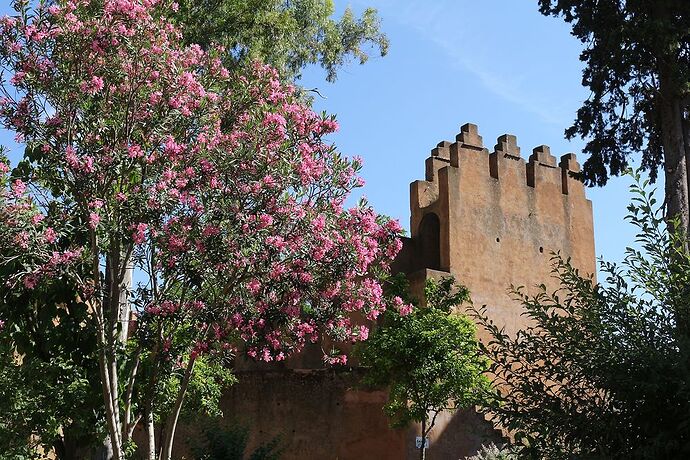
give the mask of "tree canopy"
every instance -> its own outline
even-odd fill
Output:
[[[389,400],[384,409],[395,427],[404,427],[413,422],[421,423],[421,435],[424,439],[434,426],[438,413],[445,410],[453,410],[471,407],[483,401],[489,382],[483,374],[489,364],[479,352],[475,326],[472,320],[456,311],[464,303],[469,301],[469,292],[464,286],[456,285],[452,276],[439,281],[428,280],[425,289],[426,305],[410,306],[404,293],[404,278],[398,280],[393,291],[403,289],[400,296],[394,297],[398,308],[386,312],[382,323],[361,347],[362,364],[368,367],[364,381],[369,385],[389,387]],[[424,442],[420,448],[420,458],[424,458]]]
[[[562,16],[565,21],[572,24],[572,34],[585,45],[580,59],[585,63],[582,82],[592,92],[578,111],[574,124],[565,132],[568,138],[579,135],[587,140],[585,151],[589,156],[583,167],[583,178],[590,185],[605,185],[610,176],[619,175],[628,168],[631,156],[642,152],[642,167],[648,170],[652,179],[656,178],[658,169],[664,168],[669,216],[680,215],[682,227],[687,231],[690,223],[688,197],[690,158],[690,2],[683,0],[539,0],[540,11],[546,15]]]
[[[283,77],[290,79],[299,78],[302,70],[307,64],[319,64],[326,72],[328,81],[335,81],[339,67],[353,58],[361,64],[369,59],[368,49],[377,51],[383,57],[388,51],[388,41],[385,35],[379,31],[379,21],[375,9],[367,8],[358,19],[348,6],[338,20],[334,19],[335,8],[333,0],[180,0],[179,10],[172,16],[181,24],[186,42],[200,44],[204,49],[214,43],[227,47],[226,65],[233,67],[246,61],[259,60],[276,68]]]
[[[280,361],[325,334],[336,340],[362,340],[362,334],[348,319],[353,311],[375,319],[387,306],[379,281],[400,247],[398,223],[378,215],[363,201],[349,209],[344,206],[349,193],[359,185],[359,161],[346,158],[323,138],[339,127],[333,116],[315,114],[273,68],[254,60],[231,70],[224,66],[225,49],[184,44],[181,31],[168,19],[174,8],[168,2],[144,0],[83,0],[41,3],[32,9],[26,2],[16,2],[17,16],[0,18],[0,63],[3,73],[0,119],[26,147],[23,160],[13,169],[5,157],[0,160],[0,347],[12,352],[6,379],[40,375],[41,365],[22,367],[22,358],[78,369],[65,375],[78,384],[85,378],[99,390],[99,405],[90,407],[96,427],[108,435],[115,459],[123,459],[136,427],[143,425],[149,437],[149,458],[170,458],[177,421],[189,396],[217,400],[218,390],[202,381],[229,381],[223,367],[239,352],[261,361]],[[142,278],[134,287],[124,277],[131,266]],[[69,430],[46,431],[45,443],[67,435]],[[165,427],[161,436],[153,436],[154,419]],[[326,362],[341,363],[343,356],[325,356]],[[97,372],[83,368],[83,362],[97,365]],[[79,416],[60,417],[51,427]]]

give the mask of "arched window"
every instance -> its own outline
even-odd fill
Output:
[[[436,270],[440,270],[440,221],[438,216],[434,213],[427,213],[422,219],[419,229],[419,239],[420,257],[424,268],[428,268]]]

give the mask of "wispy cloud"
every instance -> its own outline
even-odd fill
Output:
[[[403,1],[381,0],[354,0],[359,5],[370,5],[378,8],[385,19],[391,18],[403,26],[411,28],[422,38],[432,43],[443,51],[451,65],[459,70],[466,72],[478,80],[484,88],[495,95],[538,117],[543,122],[562,126],[568,123],[572,115],[570,110],[556,104],[551,96],[539,93],[534,87],[524,83],[530,79],[516,72],[508,73],[502,69],[497,69],[487,62],[487,56],[481,53],[486,49],[481,40],[492,25],[480,27],[482,34],[475,30],[466,30],[470,26],[461,8],[463,2],[442,0],[432,2],[416,0]]]
[[[536,96],[523,85],[524,78],[507,78],[505,74],[496,72],[480,64],[463,50],[461,51],[460,44],[437,36],[428,37],[444,51],[451,59],[454,66],[471,74],[478,79],[486,89],[499,97],[508,101],[535,115],[544,122],[559,125],[567,123],[567,117],[563,112],[553,108],[551,103],[544,101],[543,97]]]

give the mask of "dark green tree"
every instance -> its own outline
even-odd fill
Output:
[[[228,64],[238,64],[249,59],[258,59],[277,68],[286,79],[299,78],[302,69],[309,64],[318,64],[327,72],[327,81],[335,81],[338,69],[352,58],[361,63],[367,62],[369,48],[377,50],[382,57],[387,53],[388,41],[384,34],[379,31],[379,19],[375,10],[368,7],[358,19],[348,7],[339,19],[333,19],[335,9],[333,0],[180,0],[176,19],[182,23],[187,43],[196,43],[205,48],[214,43],[223,45],[228,51]]]
[[[415,306],[408,315],[404,305],[399,311],[391,310],[387,311],[381,324],[361,349],[362,364],[368,367],[364,382],[375,387],[389,386],[389,400],[384,409],[395,427],[404,427],[413,422],[421,422],[421,435],[423,440],[434,426],[437,414],[442,411],[472,407],[481,402],[489,382],[483,374],[489,365],[479,352],[475,325],[467,316],[457,313],[456,308],[469,301],[469,292],[464,286],[456,285],[453,278],[446,278],[439,282],[429,280],[425,288],[426,306]],[[425,450],[423,442],[420,451],[420,459],[425,458]]]
[[[680,225],[687,231],[690,224],[689,198],[690,170],[690,3],[686,0],[539,0],[540,11],[546,15],[560,16],[572,26],[572,34],[583,42],[585,48],[579,58],[586,64],[581,82],[592,92],[579,110],[574,124],[565,132],[568,139],[578,135],[588,140],[584,151],[590,155],[583,167],[584,180],[591,185],[604,185],[610,176],[620,175],[628,166],[630,155],[642,152],[642,165],[654,180],[660,167],[664,169],[668,216],[679,216]]]
[[[686,236],[667,231],[665,221],[652,196],[645,194],[641,186],[633,186],[635,196],[628,219],[639,228],[637,243],[640,249],[628,249],[626,258],[620,267],[609,263],[601,264],[607,279],[601,285],[582,275],[558,255],[554,259],[554,272],[562,284],[559,291],[548,294],[544,287],[535,297],[516,291],[531,326],[510,337],[480,312],[479,321],[493,338],[484,348],[491,361],[497,396],[490,408],[499,424],[514,432],[516,441],[523,446],[522,457],[541,459],[640,459],[689,458],[690,450],[690,254],[682,242]]]

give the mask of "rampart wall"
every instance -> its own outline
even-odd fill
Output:
[[[551,289],[558,287],[551,278],[551,254],[558,251],[584,273],[595,273],[592,206],[585,196],[583,185],[572,175],[580,170],[574,154],[565,154],[557,161],[547,146],[537,146],[527,160],[521,157],[516,136],[501,135],[491,153],[485,146],[475,124],[464,124],[454,142],[440,142],[426,161],[426,179],[413,182],[410,189],[411,233],[394,265],[394,270],[406,273],[415,292],[419,295],[426,279],[451,275],[470,288],[475,306],[486,305],[491,319],[511,332],[526,324],[520,308],[508,291],[510,285],[523,286],[534,292],[534,286],[544,283]],[[414,447],[415,427],[405,430],[391,430],[382,409],[386,396],[385,392],[362,389],[358,383],[361,370],[324,370],[318,350],[312,349],[284,364],[282,368],[251,366],[240,370],[239,381],[224,396],[222,404],[225,414],[250,427],[252,446],[281,435],[286,451],[282,459],[397,460],[418,458]],[[456,459],[474,454],[484,442],[500,440],[500,434],[476,412],[470,410],[441,414],[432,433],[428,460]]]

